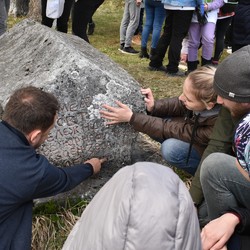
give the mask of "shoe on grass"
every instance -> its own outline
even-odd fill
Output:
[[[88,26],[88,35],[93,35],[95,27],[95,23],[93,22],[91,23],[89,23]]]
[[[165,66],[162,65],[158,67],[148,66],[148,69],[151,71],[162,71],[166,72],[167,70]]]
[[[134,37],[133,35],[132,42],[132,43],[137,45],[140,46],[141,44],[141,36],[139,35],[135,35]]]
[[[136,50],[132,47],[131,46],[127,47],[124,47],[122,51],[121,52],[126,54],[135,55],[139,53],[140,52]]]
[[[166,71],[166,75],[172,77],[185,77],[186,76],[185,72],[179,70],[176,72],[169,72],[167,69]]]

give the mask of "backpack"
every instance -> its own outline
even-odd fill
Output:
[[[229,13],[234,12],[238,4],[238,0],[224,0],[224,4],[220,9],[222,13]]]

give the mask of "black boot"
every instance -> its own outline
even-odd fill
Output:
[[[148,55],[147,48],[145,47],[141,47],[141,50],[139,56],[141,58],[149,58],[149,53]]]
[[[188,69],[186,73],[187,76],[190,72],[191,72],[197,69],[198,61],[187,61],[187,65]]]
[[[95,27],[95,23],[93,22],[92,22],[88,24],[88,35],[93,35]]]
[[[149,56],[150,58],[155,55],[156,55],[156,48],[151,48],[150,55]]]
[[[212,65],[212,59],[208,60],[202,57],[201,58],[201,66],[208,65]]]

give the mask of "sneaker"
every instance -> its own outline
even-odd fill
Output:
[[[176,72],[170,72],[166,70],[166,75],[172,77],[184,77],[186,75],[185,72],[179,70]]]
[[[162,65],[163,66],[158,67],[148,66],[148,69],[151,71],[162,71],[166,72],[167,71],[166,67]]]
[[[120,48],[118,50],[122,52],[123,52],[124,46],[125,44],[123,42],[121,45],[120,43]]]
[[[132,42],[132,43],[137,45],[140,46],[141,46],[141,39],[140,35],[135,35],[134,37],[133,35]]]
[[[124,47],[122,51],[120,52],[127,54],[135,55],[139,53],[139,51],[136,51],[133,47],[129,46],[131,47]]]
[[[95,23],[93,22],[91,23],[89,23],[88,26],[88,33],[86,34],[90,35],[93,35],[95,27]]]

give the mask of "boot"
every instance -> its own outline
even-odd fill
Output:
[[[88,24],[88,35],[93,35],[95,27],[95,23],[93,22],[92,22]]]
[[[141,58],[147,58],[148,60],[149,56],[149,53],[148,55],[147,48],[145,47],[141,47],[141,50],[139,56]]]
[[[212,59],[208,60],[202,57],[201,58],[201,66],[208,65],[212,65]]]
[[[156,55],[156,48],[151,48],[150,54],[149,57],[152,58],[152,56]]]
[[[197,69],[198,61],[187,61],[187,65],[188,69],[186,73],[185,74],[187,75],[191,72]]]

